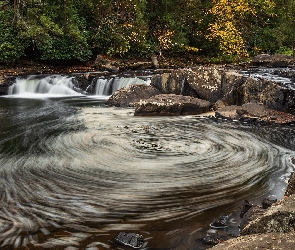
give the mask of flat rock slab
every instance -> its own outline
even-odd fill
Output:
[[[268,108],[261,104],[257,103],[248,103],[241,106],[234,105],[228,106],[227,106],[215,112],[216,117],[229,118],[227,119],[238,120],[243,120],[247,119],[255,121],[255,120],[263,122],[266,122],[280,124],[285,124],[294,123],[295,121],[295,116],[291,114],[271,109]]]
[[[149,98],[150,97],[159,94],[161,92],[152,86],[144,84],[134,84],[136,85],[131,85],[121,89],[117,91],[110,97],[106,103],[106,105],[113,106],[122,107],[135,106],[135,103],[141,101],[139,100],[144,100]]]
[[[134,116],[169,116],[190,115],[195,115],[203,113],[209,112],[212,107],[212,103],[207,101],[192,97],[172,94],[161,94],[150,98],[144,101],[139,102],[135,111]]]

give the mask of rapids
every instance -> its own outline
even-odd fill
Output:
[[[227,232],[238,233],[237,227],[239,222],[239,204],[245,199],[259,203],[265,196],[279,199],[283,196],[287,181],[294,168],[291,160],[295,155],[295,133],[294,126],[263,126],[212,119],[204,116],[164,117],[133,117],[133,109],[126,109],[106,107],[102,99],[81,95],[51,98],[26,98],[9,96],[0,98],[0,188],[1,192],[0,221],[0,247],[15,247],[67,249],[118,249],[111,241],[119,231],[136,232],[141,233],[148,242],[148,248],[198,249],[209,248],[202,245],[200,239],[206,235],[210,222],[224,212],[230,215],[230,226]]]

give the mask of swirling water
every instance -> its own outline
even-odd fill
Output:
[[[231,227],[237,226],[238,222],[237,216],[240,202],[244,199],[258,201],[269,195],[276,198],[282,198],[288,178],[294,167],[291,160],[295,155],[295,132],[294,127],[255,126],[193,116],[177,117],[133,117],[133,109],[124,109],[105,107],[103,101],[83,96],[62,98],[25,99],[19,98],[0,98],[0,189],[1,193],[0,220],[0,244],[2,248],[6,247],[37,249],[49,248],[60,249],[118,249],[110,240],[120,231],[139,232],[147,239],[149,248],[189,249],[204,249],[199,239],[205,234],[210,222],[222,213],[232,213]]]

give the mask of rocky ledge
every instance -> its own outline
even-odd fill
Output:
[[[255,103],[246,103],[241,106],[233,105],[224,107],[216,111],[215,114],[216,117],[227,118],[227,119],[245,121],[262,122],[280,124],[286,124],[295,123],[295,116],[291,114],[275,110],[268,108],[260,103],[253,102]]]
[[[208,101],[207,101],[192,97],[172,94],[163,94],[161,95],[157,95],[147,99],[139,102],[135,111],[134,116],[166,116],[187,115],[194,115],[209,112],[213,105]]]
[[[219,250],[228,250],[235,249],[239,250],[246,249],[276,249],[293,250],[295,245],[295,188],[295,174],[294,172],[289,181],[288,186],[283,199],[271,205],[271,207],[266,210],[254,206],[255,209],[249,209],[244,216],[251,219],[246,226],[242,229],[241,234],[238,238],[230,239],[219,244],[210,249]],[[295,160],[294,158],[290,160],[295,164]],[[252,214],[247,216],[248,213]]]

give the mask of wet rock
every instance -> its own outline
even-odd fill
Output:
[[[240,212],[240,217],[243,218],[245,214],[249,211],[250,208],[252,208],[253,204],[249,203],[249,202],[248,200],[244,200],[242,204],[241,213]]]
[[[277,233],[257,234],[251,235],[247,235],[239,237],[234,239],[230,239],[215,246],[210,249],[214,250],[233,250],[233,249],[237,250],[256,249],[263,250],[272,249],[276,249],[293,250],[295,243],[295,233],[293,232],[291,233],[283,233],[285,234]]]
[[[256,66],[275,67],[286,67],[294,62],[294,58],[292,56],[288,56],[280,54],[268,55],[270,54],[261,54],[252,58],[251,63],[252,65]]]
[[[144,244],[144,240],[142,235],[136,233],[132,233],[120,232],[115,238],[114,240],[116,243],[132,247],[133,248],[141,248]]]
[[[285,196],[289,196],[295,194],[295,173],[294,171],[290,178],[288,182],[288,184],[287,188],[285,192]],[[293,157],[293,159],[292,162],[294,159]]]
[[[267,209],[271,207],[273,204],[277,202],[277,199],[272,199],[264,198],[262,202],[262,207],[263,209]]]
[[[227,119],[238,120],[256,121],[263,122],[281,124],[287,124],[295,122],[295,116],[287,113],[270,109],[259,103],[254,102],[252,103],[247,103],[240,106],[235,105],[227,106],[215,112],[216,117],[227,118]]]
[[[217,234],[219,233],[215,233],[213,234],[209,234],[205,237],[202,239],[202,243],[205,245],[216,245],[227,240],[228,238],[229,237],[222,235]]]
[[[244,214],[240,223],[240,229],[242,230],[252,221],[253,221],[261,216],[266,210],[261,207],[257,205],[252,205],[245,214]]]
[[[220,229],[225,228],[229,225],[227,225],[228,216],[225,216],[223,215],[219,217],[214,219],[214,220],[210,225],[211,228]]]
[[[106,105],[112,106],[123,107],[131,106],[135,106],[135,103],[141,101],[139,100],[144,100],[149,98],[155,95],[160,94],[160,91],[153,87],[149,85],[143,84],[134,84],[136,85],[131,85],[121,89],[117,91],[110,97],[106,103]]]
[[[160,94],[162,95],[157,95],[139,103],[135,111],[134,116],[167,116],[188,115],[195,115],[207,112],[211,109],[212,105],[210,102],[196,98],[185,96],[170,94]]]
[[[272,232],[281,233],[285,233],[293,231],[295,228],[295,194],[285,198],[271,206],[271,207],[258,217],[254,220],[253,220],[242,230],[241,234],[244,235],[259,233],[268,233]]]

